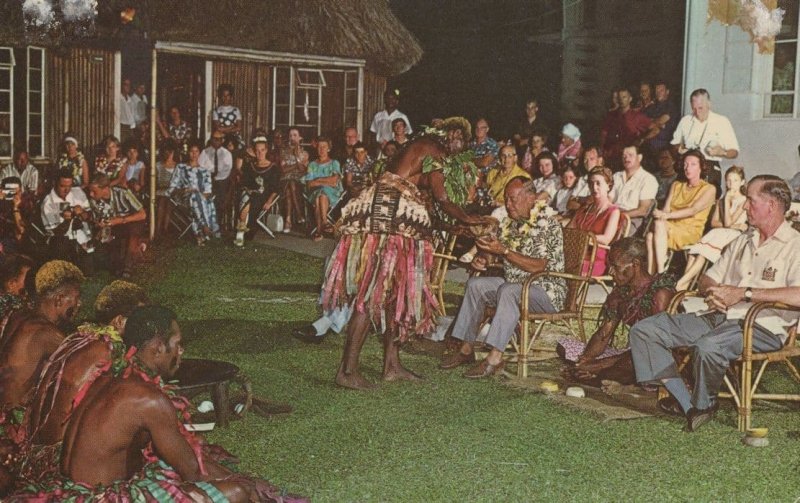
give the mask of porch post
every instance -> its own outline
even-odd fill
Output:
[[[157,51],[153,47],[152,54],[151,89],[150,128],[150,214],[149,236],[151,240],[154,239],[156,226],[156,198],[157,176],[156,162],[157,146],[156,142],[157,134],[157,121],[158,117],[157,106]]]

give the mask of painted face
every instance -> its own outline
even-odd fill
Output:
[[[635,148],[631,147],[628,147],[623,150],[622,158],[623,156],[623,165],[626,170],[631,169],[635,169],[639,167],[640,161],[640,157]]]
[[[594,147],[585,151],[583,159],[584,163],[584,168],[588,171],[601,164],[600,161],[600,157],[597,150]]]
[[[693,114],[697,118],[702,121],[706,120],[710,111],[710,104],[707,98],[701,95],[702,96],[697,96],[691,99],[691,106]]]
[[[61,199],[65,199],[70,192],[73,184],[72,178],[58,178],[56,186],[56,193]]]
[[[552,174],[554,170],[553,161],[550,159],[540,159],[538,166],[539,170],[543,177],[548,177]]]
[[[566,170],[562,175],[562,184],[567,188],[572,188],[575,184],[577,180],[575,173],[571,170]]]
[[[620,105],[624,110],[630,107],[632,100],[631,94],[627,90],[623,90],[618,92]]]
[[[513,168],[516,162],[517,155],[515,150],[512,146],[511,148],[504,147],[500,153],[500,158],[502,165],[504,169],[509,170]]]
[[[624,286],[630,284],[630,283],[634,276],[633,262],[631,261],[615,250],[613,250],[609,253],[608,260],[609,265],[608,274],[613,278],[614,284]]]
[[[694,181],[699,180],[702,170],[701,164],[699,159],[692,155],[684,158],[683,163],[684,171],[686,178],[690,181]]]
[[[725,179],[726,185],[726,189],[729,193],[730,191],[737,192],[741,190],[741,186],[745,183],[743,179],[737,172],[731,172],[726,175]]]
[[[597,174],[591,176],[589,182],[590,187],[590,191],[593,197],[597,198],[602,197],[607,197],[610,189],[605,177],[601,175]]]
[[[358,141],[358,133],[356,129],[348,128],[345,133],[345,141],[347,146],[351,146],[355,145]]]

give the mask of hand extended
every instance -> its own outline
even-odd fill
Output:
[[[504,255],[507,249],[495,236],[485,236],[480,238],[476,241],[476,245],[478,249],[484,252],[496,255]]]
[[[473,269],[477,271],[485,271],[488,264],[488,261],[486,257],[482,255],[477,255],[470,264]]]
[[[709,308],[722,312],[724,312],[731,306],[741,301],[743,297],[744,288],[727,285],[712,286],[707,288],[706,293],[705,301]]]

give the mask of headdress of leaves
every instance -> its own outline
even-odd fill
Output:
[[[478,169],[474,162],[474,155],[471,149],[463,152],[445,157],[442,159],[437,159],[430,156],[426,156],[423,161],[423,173],[428,173],[439,170],[443,171],[444,179],[444,184],[448,199],[453,203],[463,207],[468,201],[469,190],[476,184],[478,175]]]

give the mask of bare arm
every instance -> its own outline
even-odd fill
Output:
[[[429,173],[431,190],[432,194],[443,210],[453,218],[467,224],[477,224],[481,222],[480,217],[469,215],[461,208],[457,205],[449,201],[444,184],[444,174],[440,171],[434,171]]]
[[[631,218],[643,217],[647,216],[649,210],[653,203],[653,199],[641,199],[639,203],[638,207],[634,209],[625,211],[626,214]]]
[[[618,230],[620,215],[620,211],[617,209],[615,209],[609,218],[604,230],[603,234],[597,234],[596,237],[598,243],[604,245],[609,245],[616,235]]]
[[[175,409],[170,400],[159,391],[153,390],[148,390],[147,395],[135,402],[138,410],[132,412],[141,417],[144,422],[143,426],[151,436],[153,446],[158,456],[178,472],[184,480],[190,482],[209,479],[202,474],[199,463],[191,446],[180,430],[180,426]]]
[[[81,163],[81,171],[82,183],[82,187],[88,187],[89,181],[90,181],[89,174],[89,167],[87,162],[84,157]]]
[[[715,190],[713,186],[709,185],[702,190],[700,194],[690,206],[686,208],[674,211],[668,211],[664,212],[664,218],[670,220],[674,220],[691,217],[708,208],[713,204],[715,194]]]
[[[480,238],[476,241],[476,245],[481,251],[504,258],[512,264],[525,271],[531,273],[538,273],[546,270],[548,261],[545,259],[533,258],[507,248],[494,236]]]

